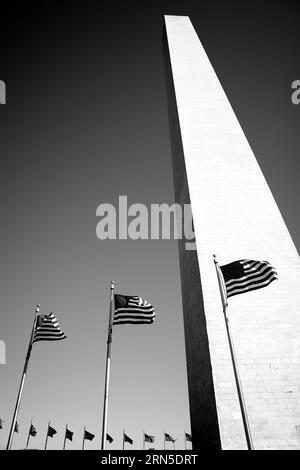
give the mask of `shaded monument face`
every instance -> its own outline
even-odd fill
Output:
[[[213,258],[215,252],[222,265],[242,259],[267,260],[277,269],[278,279],[267,287],[230,298],[227,311],[233,336],[253,441],[254,449],[300,449],[300,436],[297,430],[300,423],[300,267],[299,256],[259,166],[212,66],[188,17],[166,15],[164,41],[174,179],[176,202],[183,204],[191,203],[197,247],[197,251],[186,251],[183,241],[179,239],[179,247],[192,435],[194,449],[246,449],[246,442],[222,311],[222,307]]]

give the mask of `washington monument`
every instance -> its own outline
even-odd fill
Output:
[[[265,289],[258,290],[231,297],[228,308],[228,315],[235,344],[238,365],[255,449],[300,449],[300,263],[299,256],[275,201],[217,75],[188,17],[180,16],[165,16],[164,44],[175,193],[176,202],[183,204],[191,203],[197,250],[186,251],[183,240],[179,240],[179,250],[192,436],[194,449],[246,449],[246,443],[226,332],[213,257],[214,252],[222,265],[241,259],[267,260],[278,270],[278,279]]]

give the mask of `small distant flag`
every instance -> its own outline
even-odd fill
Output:
[[[57,432],[54,428],[49,425],[48,427],[47,436],[53,438],[53,437]]]
[[[34,427],[32,423],[31,422],[30,426],[27,439],[26,448],[27,450],[30,438],[31,437],[35,437],[37,434],[36,428]]]
[[[35,428],[33,424],[32,423],[30,427],[29,434],[30,436],[35,437],[37,434],[36,428]]]
[[[122,324],[136,324],[153,323],[155,316],[154,308],[151,304],[144,300],[140,297],[136,296],[130,296],[115,294],[114,297],[115,308],[113,325]]]
[[[131,445],[133,444],[133,440],[124,433],[126,432],[123,432],[123,442],[126,442],[130,444]]]
[[[170,434],[166,433],[164,433],[165,439],[165,441],[168,441],[173,443],[177,440],[173,438]]]
[[[47,450],[48,437],[54,438],[53,437],[57,432],[54,428],[50,426],[50,422],[49,421],[48,426],[46,437],[44,450]],[[64,446],[65,444],[65,439],[64,441]]]
[[[3,424],[4,420],[0,418],[0,429],[3,429]]]
[[[262,288],[270,284],[274,280],[279,278],[274,267],[268,261],[259,261],[243,259],[221,266],[220,267],[225,283],[227,295],[227,298],[236,295]]]
[[[185,432],[185,440],[191,442],[192,442],[192,435],[190,434]]]
[[[113,438],[108,434],[106,434],[106,440],[111,444],[113,442]]]
[[[33,339],[33,343],[41,340],[50,341],[61,340],[66,338],[65,334],[61,330],[58,322],[55,316],[51,313],[47,315],[38,315],[35,329]]]
[[[145,432],[144,434],[144,438],[145,442],[154,443],[155,439],[155,437],[147,434]]]
[[[73,435],[74,433],[69,430],[67,426],[66,427],[64,441],[63,446],[63,450],[65,450],[66,441],[67,439],[71,441],[72,441],[73,437]],[[84,443],[84,438],[83,441]]]
[[[67,439],[71,441],[72,441],[73,437],[73,434],[75,433],[71,432],[68,428],[66,428],[65,439]]]
[[[16,433],[19,433],[19,425],[17,421],[15,424],[14,432]]]
[[[94,439],[95,435],[85,430],[84,435],[84,439],[87,440],[92,441]]]

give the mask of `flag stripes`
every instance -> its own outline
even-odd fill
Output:
[[[43,340],[50,341],[61,340],[66,338],[65,334],[61,330],[58,321],[54,315],[51,313],[47,315],[38,315],[32,343]]]
[[[270,284],[273,280],[278,279],[277,273],[274,267],[268,261],[259,261],[243,259],[221,266],[220,267],[224,280],[226,288],[227,298],[236,295],[258,289],[262,288]]]
[[[154,308],[150,303],[144,300],[138,296],[128,296],[116,294],[114,296],[115,308],[113,325],[122,324],[147,324],[153,323],[155,316]]]

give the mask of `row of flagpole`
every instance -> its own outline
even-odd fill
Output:
[[[228,340],[237,392],[248,450],[253,450],[253,445],[243,392],[227,313],[227,297],[233,295],[264,287],[277,278],[277,271],[266,261],[240,260],[220,267],[214,254],[213,256],[220,293]],[[137,296],[123,296],[114,294],[115,283],[111,280],[110,291],[110,300],[107,345],[105,375],[104,397],[102,423],[101,450],[105,450],[106,446],[109,384],[113,325],[125,323],[152,323],[155,315],[152,305]],[[11,449],[15,427],[16,423],[33,343],[35,341],[51,339],[64,339],[65,335],[61,332],[57,320],[52,314],[43,316],[44,326],[37,328],[37,322],[41,305],[37,305],[35,312],[33,325],[20,384],[10,429],[6,450]],[[175,445],[175,441],[170,435],[170,441]],[[137,319],[137,313],[144,313]],[[40,334],[35,336],[38,329],[40,329]],[[67,438],[65,434],[64,449]],[[124,316],[124,312],[129,312],[127,316]],[[124,431],[123,433],[123,449],[124,447]],[[115,301],[117,302],[119,308],[116,308]],[[240,279],[244,279],[242,285]],[[66,435],[68,430],[66,426]],[[45,445],[47,447],[47,438]]]

